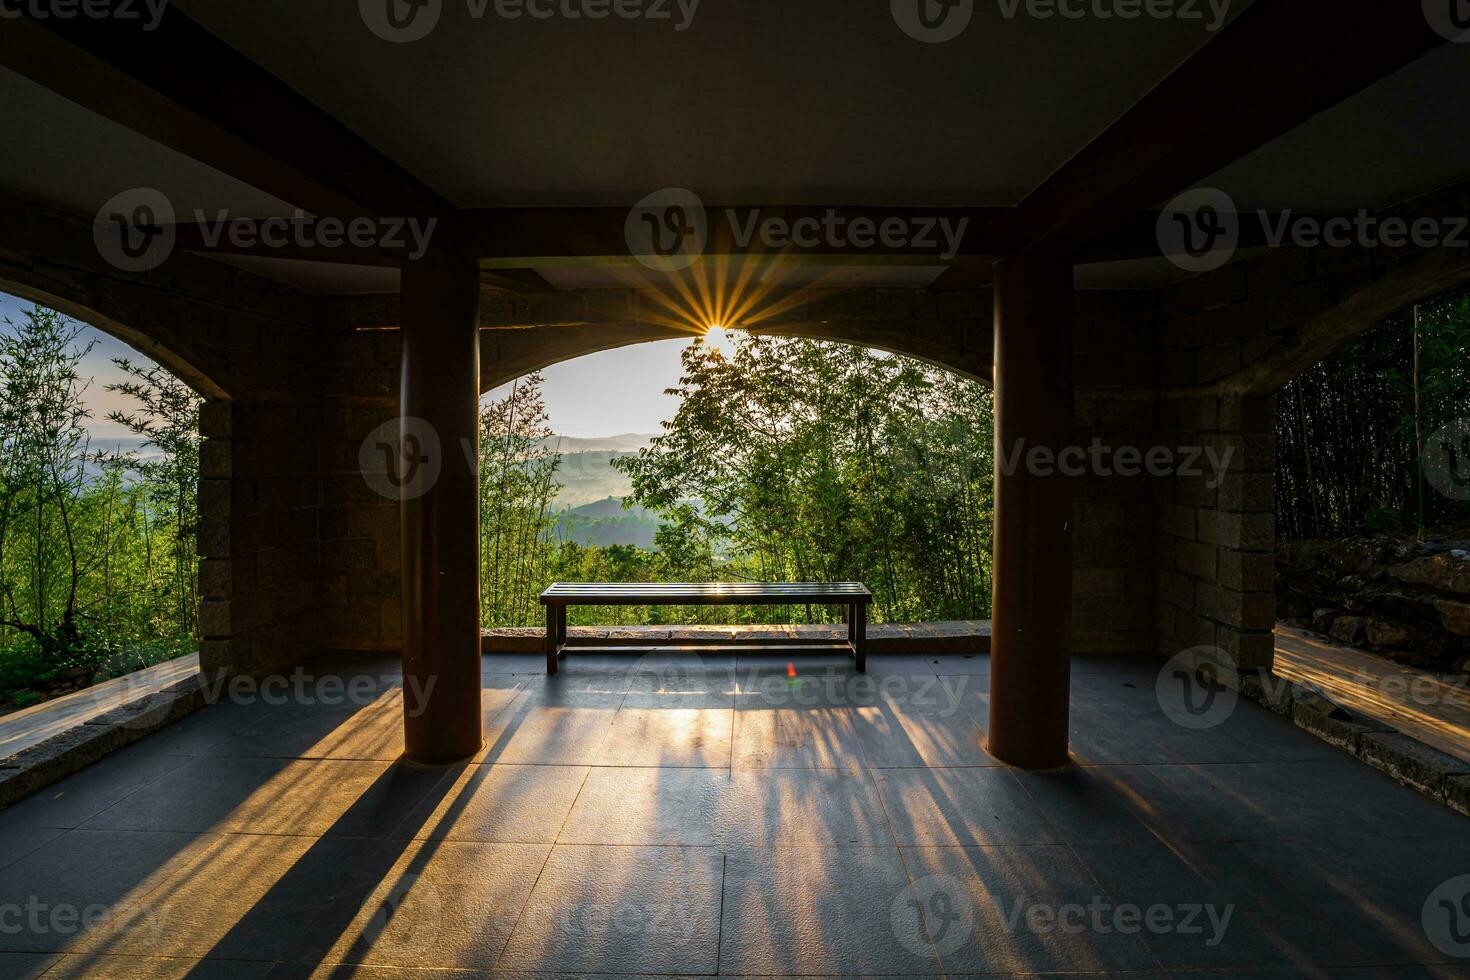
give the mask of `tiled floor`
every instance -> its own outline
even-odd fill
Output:
[[[985,657],[874,658],[865,678],[837,659],[776,660],[715,655],[574,656],[556,679],[540,675],[535,657],[487,657],[483,676],[485,749],[472,763],[431,771],[398,762],[402,697],[393,663],[364,665],[357,698],[328,683],[213,706],[0,815],[0,977],[228,978],[371,977],[519,974],[928,976],[978,974],[1414,977],[1469,976],[1470,823],[1245,701],[1207,728],[1181,727],[1161,705],[1149,665],[1079,659],[1073,677],[1073,771],[1042,776],[1001,767],[983,751],[989,679]]]

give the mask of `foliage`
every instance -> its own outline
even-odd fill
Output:
[[[588,545],[548,512],[556,493],[559,458],[551,441],[537,374],[527,377],[482,412],[481,449],[483,608],[489,626],[531,626],[543,621],[536,594],[552,581],[865,580],[875,590],[874,620],[983,617],[989,608],[992,425],[989,389],[903,358],[816,341],[742,337],[729,356],[706,344],[694,343],[684,353],[678,412],[648,449],[613,463],[634,485],[624,507],[654,511],[661,519],[651,550],[626,544]],[[574,624],[827,621],[837,611],[805,608],[574,607]]]
[[[1412,308],[1354,340],[1286,385],[1278,395],[1275,434],[1278,452],[1275,487],[1278,532],[1283,538],[1296,539],[1419,526],[1420,456],[1415,434],[1414,315]],[[1425,439],[1448,423],[1470,417],[1470,294],[1457,292],[1420,306],[1419,357],[1420,429]],[[1431,488],[1423,490],[1425,524],[1445,525],[1470,518],[1466,505],[1438,494]]]
[[[135,413],[117,413],[113,419],[143,437],[146,454],[107,454],[90,448],[84,399],[91,382],[80,376],[81,361],[92,348],[81,340],[82,327],[39,306],[0,330],[0,699],[24,704],[64,680],[83,683],[100,673],[122,673],[193,649],[195,633],[194,483],[198,472],[197,396],[158,368],[119,363],[130,379],[113,388],[140,401]]]
[[[992,425],[989,389],[913,361],[845,345],[740,335],[729,355],[712,346],[694,343],[684,351],[679,410],[650,448],[614,464],[633,479],[632,502],[673,516],[660,538],[660,551],[680,564],[665,570],[680,577],[810,581],[865,580],[875,592],[874,618],[888,621],[985,616],[989,605]],[[747,610],[743,614],[759,621],[822,620],[831,610]]]

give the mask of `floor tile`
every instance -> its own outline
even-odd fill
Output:
[[[39,827],[19,827],[15,829],[0,830],[0,871],[18,861],[64,833],[66,829]]]
[[[864,757],[857,733],[851,722],[850,709],[818,706],[770,707],[743,696],[736,700],[731,765],[735,768],[861,769],[864,765]]]
[[[88,821],[85,828],[145,831],[206,831],[318,835],[326,833],[357,804],[394,771],[388,763],[324,760],[293,761],[249,758],[221,758],[189,762]],[[392,827],[379,827],[382,834]]]
[[[176,957],[201,957],[272,962],[286,954],[306,935],[309,924],[347,890],[346,881],[370,864],[368,857],[377,844],[370,841],[246,834],[223,834],[189,856],[164,886],[135,901],[128,901],[108,929],[95,932],[84,945],[97,952]]]
[[[554,843],[590,771],[585,767],[474,765],[448,776],[442,791],[431,793],[408,818],[394,830],[393,837],[501,843]]]
[[[41,975],[62,957],[57,954],[0,952],[0,975],[11,980],[33,980]]]
[[[946,846],[1061,843],[1060,838],[1041,810],[1009,770],[996,768],[969,768],[961,769],[893,769],[873,774],[898,843],[905,846]]]
[[[149,756],[122,752],[107,757],[82,771],[41,790],[0,812],[0,833],[19,828],[74,828],[128,796],[180,767],[186,760],[182,757]]]
[[[0,951],[67,952],[84,946],[91,936],[113,929],[128,910],[147,900],[213,838],[194,834],[71,830],[0,871],[0,906],[27,911],[21,929],[0,931]]]
[[[588,776],[558,840],[563,843],[593,845],[684,845],[711,846],[717,843],[718,820],[729,791],[729,771],[697,768],[593,768]]]
[[[708,974],[716,971],[721,923],[721,888],[724,858],[713,849],[672,847],[579,847],[558,844],[551,853],[500,960],[499,969],[510,971]]]
[[[853,709],[851,715],[867,764],[874,768],[914,768],[1000,765],[984,748],[985,735],[981,719],[966,707],[937,711],[900,710],[886,703],[880,705]]]
[[[896,975],[930,974],[938,970],[931,947],[895,925],[895,910],[902,911],[909,883],[899,852],[893,848],[799,848],[790,850],[734,852],[727,858],[719,970],[732,974],[793,975],[809,974]]]
[[[377,843],[376,858],[356,876],[346,899],[337,902],[311,921],[302,943],[284,959],[292,961],[345,962],[384,966],[441,969],[490,970],[513,931],[550,850],[546,845],[498,844],[446,841],[405,841]]]
[[[68,956],[45,974],[46,980],[264,980],[272,968],[270,963],[213,959],[149,957],[91,954],[84,953]]]
[[[727,768],[730,764],[733,711],[728,707],[713,708],[698,706],[710,696],[697,694],[629,695],[613,717],[610,730],[603,742],[595,763],[602,766],[703,767]]]
[[[892,846],[894,841],[875,785],[869,773],[847,770],[774,769],[734,771],[717,812],[716,842],[725,849],[842,846]]]
[[[595,763],[612,729],[613,718],[622,703],[624,692],[570,690],[529,686],[508,707],[486,720],[485,748],[474,758],[476,762],[547,765],[590,765]]]
[[[1039,973],[1147,970],[1156,964],[1127,919],[1121,918],[1085,868],[1065,846],[1021,846],[1017,847],[904,848],[904,860],[915,883],[906,909],[899,910],[912,930],[926,927],[947,973]]]

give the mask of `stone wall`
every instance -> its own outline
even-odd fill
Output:
[[[1275,554],[1276,589],[1281,617],[1291,624],[1313,629],[1342,643],[1380,652],[1400,662],[1434,671],[1450,672],[1470,653],[1470,540],[1427,542],[1375,535],[1348,539],[1282,543]]]
[[[205,666],[258,674],[303,663],[317,651],[320,637],[315,609],[319,598],[318,543],[320,404],[314,391],[321,339],[321,300],[229,265],[178,252],[150,274],[128,275],[106,264],[96,251],[90,221],[0,195],[0,289],[35,301],[114,335],[163,364],[203,396],[199,531],[201,659]]]

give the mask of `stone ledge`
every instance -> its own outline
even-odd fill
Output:
[[[204,706],[207,694],[195,676],[148,693],[77,725],[47,740],[0,760],[0,810],[91,765],[107,755],[135,742]]]
[[[790,640],[843,642],[846,638],[846,626],[799,625],[789,626],[687,626],[573,627],[568,630],[569,639],[585,645],[642,647],[647,646],[696,646],[729,643],[757,645],[763,642],[782,643]],[[990,647],[990,623],[986,621],[955,621],[917,624],[871,624],[868,629],[868,654],[987,654]],[[482,633],[482,654],[542,654],[545,629],[533,627],[492,629]]]
[[[1262,670],[1221,673],[1222,678],[1240,694],[1289,719],[1300,728],[1345,751],[1409,787],[1461,813],[1470,816],[1470,763],[1427,745],[1373,718],[1347,716],[1346,711],[1325,712],[1315,703],[1323,700],[1320,693]]]

